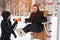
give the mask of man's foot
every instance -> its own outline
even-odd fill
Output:
[[[18,35],[22,37],[24,34],[25,36],[25,32],[20,28],[21,29],[16,29],[16,30],[18,34]]]

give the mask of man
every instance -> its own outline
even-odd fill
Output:
[[[17,29],[18,34],[21,36],[22,36],[29,32],[36,32],[37,33],[42,32],[42,31],[44,28],[43,24],[42,23],[42,22],[46,22],[47,20],[47,18],[45,17],[43,12],[39,10],[39,8],[35,3],[35,6],[34,4],[32,8],[33,10],[33,11],[30,16],[29,19],[25,19],[26,22],[31,22],[33,24],[29,24],[22,29]]]
[[[10,40],[11,33],[13,33],[15,36],[16,38],[16,35],[13,30],[15,26],[15,24],[16,26],[18,22],[16,20],[15,22],[12,26],[11,24],[11,20],[10,22],[11,17],[11,13],[8,11],[3,11],[2,14],[3,19],[1,23],[1,28],[2,32],[1,36],[1,40]]]

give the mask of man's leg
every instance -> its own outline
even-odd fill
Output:
[[[28,24],[27,26],[23,28],[23,31],[26,33],[31,31],[31,25],[33,24]]]

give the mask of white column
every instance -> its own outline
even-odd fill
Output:
[[[35,0],[32,0],[32,5],[36,4],[35,3]]]
[[[57,34],[58,32],[57,36],[57,40],[60,40],[60,0],[57,1],[58,5],[57,3],[57,9],[58,21],[58,31]]]

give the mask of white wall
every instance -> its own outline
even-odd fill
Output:
[[[57,24],[57,16],[52,16],[51,21],[52,22],[51,27],[51,32],[52,30],[51,35],[51,40],[57,40],[57,27],[58,29]]]

